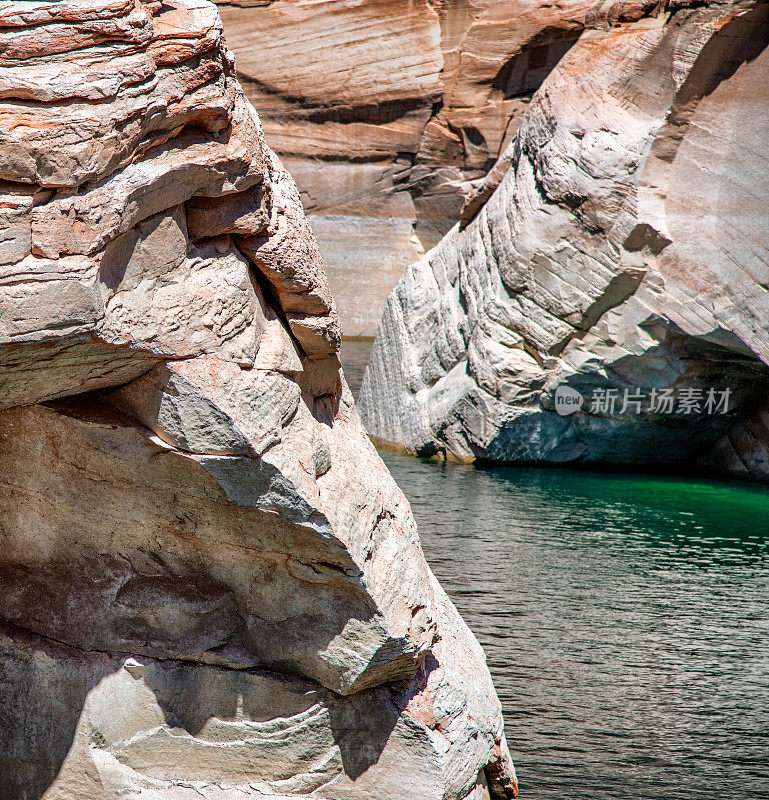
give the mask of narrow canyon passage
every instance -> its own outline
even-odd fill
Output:
[[[515,800],[535,800],[769,800],[769,0],[222,0],[0,0],[0,800]]]

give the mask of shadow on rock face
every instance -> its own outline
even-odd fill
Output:
[[[354,782],[376,764],[389,741],[400,715],[388,689],[378,688],[343,698],[313,683],[284,674],[266,671],[234,671],[177,663],[150,666],[144,673],[145,680],[157,699],[169,727],[182,729],[202,741],[235,741],[241,737],[252,749],[273,750],[273,764],[261,774],[280,773],[277,763],[284,763],[287,770],[300,774],[302,759],[315,750],[336,762],[338,771]],[[282,744],[273,739],[283,728],[291,728],[294,741]],[[259,737],[269,737],[274,740],[258,742]],[[259,759],[255,751],[247,758]]]
[[[0,538],[4,544],[0,585],[5,600],[0,618],[80,649],[179,658],[234,667],[266,667],[306,676],[342,694],[413,673],[414,655],[405,640],[389,636],[374,612],[354,562],[341,545],[329,540],[327,530],[311,524],[296,525],[271,510],[269,500],[278,490],[246,507],[233,503],[210,474],[192,459],[160,447],[146,436],[147,432],[113,411],[108,418],[77,404],[65,412],[41,407],[3,412],[0,428]],[[252,492],[259,486],[238,463],[231,469]],[[35,447],[29,435],[17,437],[18,425],[35,434]],[[222,459],[228,467],[238,459]]]
[[[0,782],[2,800],[37,800],[44,796],[118,796],[121,786],[140,786],[148,775],[172,789],[182,781],[197,780],[239,787],[256,782],[279,795],[290,789],[314,791],[332,781],[355,787],[352,797],[368,797],[380,778],[369,772],[387,749],[387,780],[396,781],[403,758],[412,759],[425,787],[419,796],[429,797],[441,779],[426,731],[415,734],[401,718],[387,688],[368,688],[404,679],[415,670],[416,657],[407,640],[386,630],[349,554],[323,525],[294,523],[267,509],[238,505],[192,457],[159,444],[139,425],[98,401],[79,398],[68,402],[6,411],[0,415],[0,564],[0,619],[8,632],[0,642],[0,762],[6,767]]]
[[[762,4],[744,14],[736,17],[717,31],[702,49],[695,64],[681,90],[676,104],[679,108],[687,106],[690,101],[711,93],[724,81],[729,80],[741,66],[755,60],[769,45],[769,8]]]
[[[672,322],[658,318],[648,328],[653,341],[642,353],[623,353],[598,371],[588,360],[588,369],[576,372],[561,371],[549,380],[541,400],[541,408],[524,408],[503,423],[488,444],[482,457],[490,461],[506,461],[635,466],[691,469],[731,427],[745,408],[750,408],[769,391],[769,368],[733,334],[718,329],[705,337],[688,336]],[[576,410],[556,413],[556,398],[563,386],[576,393],[581,402]],[[698,399],[695,411],[682,411],[679,398],[684,390],[695,392]],[[653,398],[670,391],[676,403],[652,405]],[[708,411],[707,399],[710,392],[715,400]],[[639,399],[625,403],[625,397]],[[600,399],[611,395],[611,402]]]
[[[351,787],[381,759],[401,715],[388,688],[376,688],[345,699],[307,680],[267,671],[225,669],[177,661],[158,661],[82,651],[54,643],[16,627],[0,623],[0,799],[5,800],[39,800],[51,790],[65,796],[116,796],[127,788],[144,786],[148,779],[161,790],[196,781],[234,787],[258,786],[268,793],[296,790],[313,791],[330,782],[347,785],[349,796],[369,796],[366,786],[359,792]],[[396,740],[394,759],[404,757]],[[414,743],[406,736],[409,754]],[[377,782],[374,775],[364,783]]]
[[[358,779],[371,767],[378,762],[399,719],[400,711],[394,704],[387,689],[376,689],[346,699],[342,702],[329,705],[329,717],[335,743],[339,750],[345,774],[352,780]]]
[[[81,713],[89,693],[114,667],[109,656],[97,653],[85,654],[42,639],[14,626],[0,622],[0,799],[5,800],[37,800],[44,795],[59,773],[74,740]]]
[[[102,554],[91,557],[74,557],[68,561],[55,560],[39,561],[34,559],[43,553],[31,553],[26,562],[4,561],[0,570],[0,594],[3,598],[2,618],[9,623],[83,650],[141,653],[163,658],[171,655],[192,657],[196,654],[222,647],[233,639],[242,625],[231,590],[197,575],[172,575],[158,563],[155,576],[134,575],[128,560]]]

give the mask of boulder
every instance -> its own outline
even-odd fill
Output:
[[[338,316],[294,181],[265,142],[258,116],[240,89],[215,6],[203,1],[42,0],[0,8],[0,176],[0,595],[0,794],[7,799],[158,800],[313,797],[461,799],[514,796],[517,791],[496,696],[479,646],[429,572],[409,507],[366,436],[340,370]]]

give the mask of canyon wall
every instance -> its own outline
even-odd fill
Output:
[[[690,3],[673,0],[664,4],[604,2],[589,11],[586,30],[537,91],[507,152],[510,168],[494,170],[466,208],[465,217],[436,247],[412,265],[389,298],[361,393],[361,412],[368,430],[378,439],[424,455],[507,461],[693,465],[697,461],[740,476],[769,477],[765,399],[769,382],[769,219],[769,161],[765,146],[769,130],[769,5],[754,2]]]
[[[499,706],[480,648],[426,566],[409,507],[361,427],[338,361],[339,326],[321,259],[291,177],[266,144],[259,119],[238,85],[215,6],[202,0],[40,0],[4,3],[0,9],[0,539],[0,794],[6,800],[161,800],[313,797],[406,800],[476,800],[517,794]]]
[[[386,298],[408,265],[439,241],[455,224],[464,201],[504,151],[533,92],[579,35],[591,2],[572,0],[556,5],[530,0],[218,0],[229,46],[236,52],[239,77],[246,93],[259,110],[269,140],[295,177],[327,267],[345,336],[373,336]]]

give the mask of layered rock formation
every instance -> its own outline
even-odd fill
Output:
[[[342,330],[346,336],[373,336],[386,297],[409,264],[435,244],[454,225],[463,202],[505,148],[532,93],[581,32],[591,1],[573,0],[557,4],[517,0],[276,0],[218,0],[228,40],[237,55],[239,75],[247,95],[259,109],[269,139],[296,178],[329,271],[330,281],[341,310]]]
[[[339,328],[324,270],[292,179],[265,143],[258,118],[240,90],[215,6],[201,0],[38,0],[2,4],[0,38],[0,364],[0,793],[3,798],[162,800],[285,797],[446,799],[515,796],[515,781],[503,734],[501,712],[479,646],[430,574],[408,505],[364,434],[339,367]]]
[[[361,394],[363,420],[374,436],[419,453],[510,461],[637,463],[689,463],[700,458],[736,474],[767,475],[766,414],[761,405],[768,385],[769,239],[766,215],[769,163],[764,146],[769,128],[769,6],[751,2],[668,4],[602,3],[590,11],[587,30],[549,76],[530,104],[508,153],[510,166],[503,179],[492,174],[464,221],[410,268],[390,297]],[[579,412],[562,415],[556,412],[556,393],[565,385],[585,398]]]

